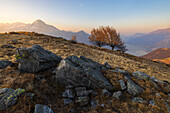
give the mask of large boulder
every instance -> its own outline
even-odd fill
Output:
[[[140,94],[145,90],[138,85],[132,80],[128,77],[127,76],[123,77],[127,80],[127,89],[128,93],[134,96]]]
[[[3,69],[9,66],[12,66],[13,63],[10,61],[5,60],[1,60],[0,63],[0,69]]]
[[[76,56],[70,56],[65,59],[62,60],[57,68],[55,69],[56,73],[56,79],[58,83],[66,86],[69,85],[71,85],[75,87],[86,87],[92,89],[104,89],[104,88],[112,90],[113,88],[112,86],[105,77],[102,73],[101,71],[102,67],[102,65],[92,60],[82,56],[79,58]]]
[[[146,74],[139,71],[135,71],[137,72],[134,72],[133,71],[132,76],[138,79],[147,80],[149,80],[150,76]]]
[[[37,72],[41,70],[44,70],[57,65],[62,59],[60,56],[58,56],[51,52],[47,50],[44,50],[41,46],[37,45],[34,45],[30,48],[24,48],[26,47],[21,48],[17,48],[16,51],[16,55],[15,53],[18,64],[19,63],[18,67],[21,71],[28,72],[32,73]]]
[[[18,98],[18,96],[24,92],[26,91],[23,89],[18,88],[18,89],[15,90],[10,88],[0,88],[0,110],[6,109],[6,108],[15,104]]]

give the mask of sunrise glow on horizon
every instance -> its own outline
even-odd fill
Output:
[[[74,31],[78,31],[83,30],[90,34],[90,29],[102,26],[107,26],[107,25],[115,27],[118,31],[124,34],[127,34],[139,32],[143,33],[152,31],[157,29],[166,28],[170,27],[170,0],[0,0],[0,23],[12,23],[16,22],[31,23],[36,20],[40,19],[48,24],[53,25],[61,30]]]

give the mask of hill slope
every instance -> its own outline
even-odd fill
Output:
[[[155,61],[159,61],[169,64],[170,52],[170,48],[159,48],[161,49],[157,49],[141,57],[143,58],[150,59]]]
[[[0,107],[14,100],[15,104],[3,110],[0,110],[1,113],[14,112],[23,112],[35,113],[33,110],[37,108],[38,104],[46,105],[52,109],[55,113],[72,112],[86,113],[109,112],[117,113],[124,112],[129,112],[133,113],[140,112],[168,112],[169,101],[168,97],[170,86],[170,66],[163,63],[159,63],[127,54],[93,46],[77,43],[73,43],[64,39],[40,34],[24,32],[20,33],[10,34],[0,34],[0,60],[8,60],[13,62],[13,65],[12,65],[0,70],[0,97],[10,97],[6,99],[0,98]],[[40,72],[34,73],[25,72],[19,69],[20,65],[19,62],[25,61],[25,67],[27,62],[41,58],[41,62],[35,62],[37,65],[48,66],[48,62],[54,58],[49,59],[51,52],[63,58],[63,59],[68,58],[66,64],[71,61],[71,70],[68,71],[68,76],[75,69],[86,69],[82,71],[88,72],[92,70],[99,71],[96,65],[102,66],[107,61],[111,68],[101,70],[102,73],[113,87],[114,88],[109,90],[96,88],[94,89],[80,87],[72,88],[72,86],[64,86],[56,82],[57,71],[61,69],[62,66],[70,67],[62,62],[56,65],[58,67],[55,73],[53,72],[56,67],[52,67],[46,70],[41,70]],[[44,53],[39,55],[35,53],[33,54],[28,53],[33,51],[29,48],[36,44],[41,49],[35,51],[42,51],[41,47],[48,51],[47,60],[44,56]],[[75,81],[80,85],[82,80],[86,80],[88,84],[98,83],[100,86],[100,82],[89,82],[91,72],[86,75],[80,76],[76,79],[69,82],[74,83]],[[79,58],[73,59],[69,58],[72,54],[78,57],[83,56],[92,60],[86,59],[86,63],[81,63],[85,61]],[[18,56],[18,49],[14,52],[15,48],[13,47],[19,48],[24,53],[23,56]],[[5,90],[9,90],[8,93],[15,92],[4,96]],[[61,70],[59,75],[61,76],[67,74]],[[66,84],[67,80],[58,81]],[[76,76],[80,73],[76,72],[73,76]],[[135,73],[133,71],[140,71],[139,74]],[[25,51],[26,49],[21,47],[25,47],[30,51]],[[30,58],[29,55],[35,56]],[[76,66],[72,64],[76,62]],[[34,68],[34,64],[30,66]],[[3,64],[7,66],[7,63]],[[141,72],[145,73],[147,74],[142,74]],[[95,75],[91,79],[95,78]],[[121,79],[121,85],[119,82]],[[68,96],[72,96],[69,99]],[[76,94],[74,94],[76,90]],[[137,94],[133,93],[137,92]]]

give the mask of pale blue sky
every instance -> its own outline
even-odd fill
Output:
[[[84,30],[89,33],[93,27],[98,27],[102,25],[105,26],[107,25],[115,27],[118,31],[125,34],[139,32],[148,32],[157,29],[170,27],[170,0],[0,0],[0,23],[7,23],[20,22],[31,23],[37,19],[40,19],[49,24],[51,24],[62,30],[68,30],[75,31]]]

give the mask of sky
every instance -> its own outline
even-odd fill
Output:
[[[110,26],[115,28],[119,32],[123,34],[142,33],[146,33],[158,29],[166,28],[170,27],[170,0],[0,0],[0,23],[11,23],[18,22],[31,23],[36,20],[40,19],[46,23],[54,26],[62,30],[73,31],[78,31],[83,30],[90,34],[91,28],[96,28],[100,26]]]

